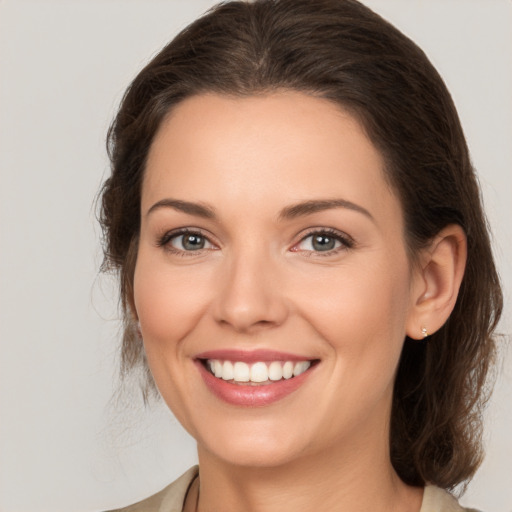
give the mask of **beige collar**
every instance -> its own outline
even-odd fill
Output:
[[[188,512],[188,506],[193,512],[197,505],[197,491],[193,488],[197,483],[197,479],[199,472],[198,466],[193,466],[174,482],[152,497],[134,506],[142,508],[135,508],[129,507],[129,512],[136,512],[140,511],[149,512]],[[466,509],[460,506],[457,501],[451,494],[444,490],[428,484],[425,489],[421,508],[419,512],[471,512],[473,509]],[[191,500],[187,505],[187,509],[183,509],[189,491],[192,491],[190,495]],[[155,506],[153,509],[153,502]]]

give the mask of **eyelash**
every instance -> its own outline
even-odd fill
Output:
[[[332,228],[313,228],[307,232],[294,247],[296,247],[310,237],[317,235],[326,235],[330,238],[332,238],[341,243],[341,246],[331,250],[325,251],[316,251],[296,250],[293,252],[302,252],[309,257],[326,257],[335,255],[342,251],[353,248],[355,244],[354,240],[346,234]]]
[[[332,228],[311,228],[294,246],[298,246],[310,237],[317,235],[326,235],[341,243],[341,246],[331,250],[325,251],[313,251],[294,249],[293,252],[303,252],[309,257],[326,257],[331,256],[345,250],[353,248],[355,244],[354,240],[349,236],[344,233]],[[168,232],[158,238],[156,246],[160,247],[173,254],[184,257],[197,255],[208,249],[200,249],[193,251],[188,251],[177,249],[170,244],[171,240],[180,236],[187,235],[196,235],[203,238],[213,245],[209,238],[201,230],[186,228]]]
[[[185,235],[194,235],[199,236],[211,243],[208,237],[201,230],[195,229],[184,228],[176,231],[167,232],[158,238],[157,242],[157,246],[162,248],[167,251],[173,254],[184,257],[190,256],[194,256],[200,253],[206,249],[201,249],[194,251],[186,251],[177,249],[171,245],[171,241],[175,238]]]

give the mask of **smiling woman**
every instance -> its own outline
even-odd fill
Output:
[[[106,237],[105,267],[119,270],[125,319],[123,362],[125,370],[146,363],[151,373],[146,389],[157,391],[197,443],[199,465],[158,494],[125,510],[196,511],[352,510],[430,512],[463,510],[447,491],[471,478],[480,463],[480,415],[487,372],[494,355],[493,331],[500,316],[502,300],[477,184],[458,117],[446,87],[421,50],[393,27],[355,0],[259,0],[223,3],[185,29],[144,68],[127,91],[109,135],[112,174],[103,187],[102,222]]]
[[[404,328],[418,294],[424,293],[423,280],[412,283],[403,237],[401,206],[384,180],[382,159],[355,120],[325,100],[290,91],[259,96],[235,99],[214,95],[195,96],[180,103],[155,137],[148,157],[142,189],[140,237],[134,279],[134,307],[139,319],[148,362],[161,394],[188,431],[200,441],[200,455],[204,448],[222,460],[248,467],[275,466],[309,460],[317,450],[347,449],[344,440],[352,429],[386,424],[392,393],[392,384],[404,337]],[[160,208],[148,216],[143,213],[171,194],[188,201],[215,206],[215,216],[206,217],[174,208]],[[419,334],[418,318],[411,321],[411,335]],[[303,405],[316,403],[314,415]],[[249,413],[245,407],[269,406]],[[359,440],[369,443],[368,431]]]

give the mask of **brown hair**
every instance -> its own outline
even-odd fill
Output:
[[[147,371],[141,342],[134,329],[132,318],[132,285],[138,243],[141,185],[148,151],[159,126],[172,107],[187,97],[205,92],[242,96],[268,93],[280,89],[290,89],[328,99],[355,114],[385,158],[387,177],[401,199],[406,227],[406,241],[412,256],[444,227],[454,222],[464,228],[469,243],[466,271],[455,308],[446,324],[425,343],[406,339],[396,379],[392,409],[390,446],[392,463],[402,479],[413,486],[430,482],[448,489],[471,478],[481,461],[481,411],[486,399],[486,377],[494,358],[495,344],[492,334],[501,315],[502,299],[477,182],[456,110],[444,83],[423,52],[393,26],[355,0],[257,0],[251,3],[238,1],[221,4],[187,27],[140,72],[127,90],[107,139],[113,173],[102,188],[101,222],[104,232],[105,268],[119,271],[125,327],[122,364],[126,372],[141,363]]]

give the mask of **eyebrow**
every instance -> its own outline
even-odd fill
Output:
[[[342,199],[327,199],[323,200],[310,200],[283,208],[278,216],[279,220],[286,220],[293,219],[300,216],[303,216],[330,209],[343,208],[355,211],[361,213],[370,219],[374,221],[374,219],[370,212],[361,206],[350,201]]]
[[[309,200],[285,207],[280,212],[278,216],[278,220],[288,220],[303,216],[309,215],[326,210],[339,208],[343,208],[359,212],[374,221],[373,217],[369,211],[355,203],[342,199],[323,199],[319,200]],[[169,208],[199,217],[210,219],[216,219],[216,209],[207,204],[167,198],[157,202],[150,207],[146,215],[148,215],[157,210],[163,208]]]
[[[205,218],[212,219],[216,217],[215,209],[212,207],[203,203],[199,203],[167,198],[157,202],[151,206],[146,214],[147,216],[158,209],[165,208],[171,208],[188,214]]]

